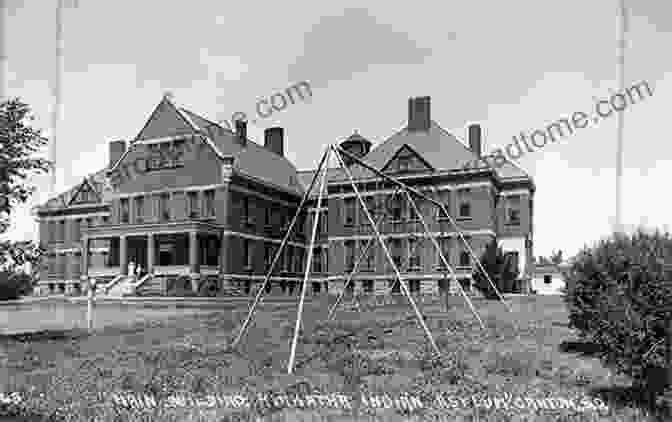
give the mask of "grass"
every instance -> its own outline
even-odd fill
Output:
[[[441,304],[420,305],[442,354],[440,358],[432,356],[423,332],[407,305],[389,305],[360,312],[340,311],[335,322],[325,322],[329,298],[307,302],[301,339],[297,351],[297,368],[292,376],[285,373],[296,314],[296,304],[262,304],[236,353],[229,353],[228,346],[247,310],[245,306],[133,324],[129,326],[107,326],[91,335],[77,330],[0,337],[0,392],[20,391],[31,396],[23,408],[37,415],[57,415],[66,420],[89,421],[96,415],[105,421],[176,420],[224,420],[205,413],[184,413],[177,409],[155,408],[150,416],[101,400],[101,395],[122,390],[151,394],[160,401],[177,392],[205,395],[238,391],[251,393],[282,389],[303,380],[314,390],[326,392],[413,393],[421,397],[443,391],[458,398],[477,394],[547,397],[599,396],[610,407],[608,413],[537,410],[456,409],[443,411],[456,420],[511,421],[637,421],[652,420],[627,379],[613,376],[593,357],[596,351],[581,343],[567,325],[567,314],[561,297],[537,296],[509,299],[514,313],[509,313],[500,302],[475,299],[475,305],[488,329],[483,331],[460,297],[452,297],[448,313]],[[386,421],[402,417],[384,409],[377,414]],[[290,420],[298,420],[301,411],[283,410]],[[331,411],[313,410],[323,416]],[[432,416],[426,410],[415,415]]]

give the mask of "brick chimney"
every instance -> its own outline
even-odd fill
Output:
[[[116,140],[118,141],[113,141],[109,143],[109,163],[108,167],[112,167],[116,163],[126,150],[126,142],[123,140]]]
[[[264,143],[265,148],[281,156],[285,155],[284,154],[284,145],[283,141],[284,131],[282,127],[271,127],[264,130],[265,145]]]
[[[246,146],[247,136],[247,122],[246,122],[242,120],[236,120],[235,122],[236,136],[237,139],[242,146]]]
[[[423,97],[409,98],[408,105],[408,131],[428,131],[431,125],[430,104],[430,97],[428,96]]]
[[[472,151],[480,158],[482,155],[482,132],[480,124],[471,124],[468,128],[468,132],[469,146]]]

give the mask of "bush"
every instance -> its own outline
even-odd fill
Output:
[[[672,279],[663,266],[663,258],[672,256],[672,239],[669,234],[649,233],[640,230],[632,235],[618,235],[600,241],[596,246],[582,250],[577,256],[567,275],[570,287],[565,298],[569,311],[570,327],[577,329],[582,337],[600,348],[599,357],[605,365],[631,377],[636,383],[646,386],[648,391],[659,393],[669,384],[669,380],[651,377],[668,365],[664,358],[667,317],[664,311],[665,307],[672,308],[672,286],[667,285]]]
[[[503,252],[502,248],[498,247],[497,241],[493,239],[486,247],[480,259],[483,269],[487,272],[490,279],[500,293],[512,293],[515,282],[519,274],[516,264]],[[472,276],[474,281],[474,286],[483,294],[486,299],[498,299],[499,296],[486,277],[480,268],[476,268]]]
[[[7,272],[0,272],[0,301],[19,299],[22,296],[30,294],[33,288],[33,281],[30,275],[23,273],[18,274]]]

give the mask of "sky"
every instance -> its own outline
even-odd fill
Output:
[[[194,1],[190,2],[78,0],[78,7],[67,9],[64,21],[65,69],[62,85],[64,114],[58,131],[57,192],[73,186],[108,163],[108,142],[136,136],[166,91],[172,93],[175,103],[211,119],[228,119],[236,110],[252,115],[256,102],[301,81],[309,81],[313,94],[309,101],[295,104],[247,127],[251,138],[263,144],[263,128],[279,125],[285,127],[285,155],[300,169],[314,168],[327,145],[343,140],[355,130],[377,145],[406,125],[408,97],[431,96],[432,119],[465,142],[469,123],[480,123],[484,130],[484,152],[509,144],[519,132],[529,133],[577,111],[591,112],[597,99],[607,98],[618,90],[617,54],[618,0],[514,0],[430,1],[248,2]],[[670,230],[672,216],[667,188],[672,172],[672,144],[664,143],[672,82],[672,56],[666,53],[672,43],[672,1],[630,0],[629,38],[626,55],[626,85],[647,81],[654,95],[626,109],[624,139],[623,221],[628,229],[640,226]],[[518,163],[536,182],[534,218],[535,255],[547,255],[560,248],[568,257],[609,234],[613,226],[615,196],[616,118],[610,118],[520,158]],[[5,0],[9,8],[7,22],[8,96],[18,96],[32,107],[36,126],[50,135],[51,88],[55,66],[55,0]],[[39,190],[29,204],[17,210],[5,239],[36,239],[36,228],[29,208],[49,198],[49,176],[35,176],[31,180]]]

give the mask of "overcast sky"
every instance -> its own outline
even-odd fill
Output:
[[[296,104],[248,128],[250,137],[263,144],[263,129],[276,124],[286,128],[286,154],[300,169],[313,168],[327,144],[342,140],[356,130],[377,145],[406,124],[408,97],[429,95],[432,99],[432,119],[464,141],[468,123],[483,124],[485,151],[508,144],[520,131],[530,132],[576,111],[591,111],[596,98],[608,97],[617,87],[618,0],[409,1],[269,2],[122,0],[79,0],[79,7],[65,12],[65,73],[63,83],[64,116],[60,128],[57,160],[59,191],[80,182],[84,176],[107,165],[109,141],[135,137],[166,90],[173,92],[175,103],[212,119],[229,118],[235,110],[252,114],[256,102],[302,80],[310,81],[314,95],[309,102]],[[672,222],[670,183],[672,172],[672,144],[667,144],[671,89],[672,1],[632,0],[626,78],[629,84],[647,80],[655,95],[625,110],[624,223],[662,228]],[[559,248],[570,255],[610,232],[614,215],[616,117],[520,158],[519,164],[535,179],[535,255],[546,255]],[[5,0],[8,4],[9,96],[19,96],[33,108],[37,126],[49,134],[51,91],[55,62],[55,0]],[[34,223],[27,207],[17,210],[9,239],[35,238]],[[41,190],[30,205],[46,200],[49,177],[43,175],[32,180]]]

